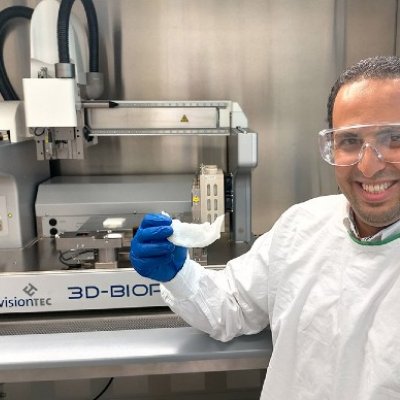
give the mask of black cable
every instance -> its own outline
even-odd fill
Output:
[[[4,43],[4,36],[6,35],[4,35],[0,37],[0,50],[1,54],[0,61],[0,92],[2,96],[5,101],[12,100],[18,100],[18,97],[12,86],[7,74],[4,63],[3,55]]]
[[[4,100],[19,100],[17,95],[13,88],[9,79],[5,68],[3,54],[6,31],[5,27],[10,20],[16,18],[25,18],[30,20],[32,16],[33,9],[23,6],[13,6],[5,9],[0,12],[0,92]]]
[[[113,376],[112,378],[110,378],[108,382],[101,392],[92,400],[97,400],[104,394],[111,384],[113,382],[114,378]]]
[[[62,0],[59,8],[57,24],[57,33],[58,47],[59,63],[70,63],[69,44],[69,23],[71,11],[73,4],[75,0]]]
[[[68,261],[72,260],[84,254],[89,253],[93,253],[93,250],[74,251],[68,250],[69,251],[61,252],[59,255],[59,261],[63,264],[70,268],[77,268],[82,266],[82,263],[69,263]],[[71,257],[65,258],[65,255],[69,253],[73,254],[72,255]]]
[[[60,5],[57,23],[57,33],[59,62],[61,63],[70,63],[69,42],[69,25],[71,10],[75,0],[62,0]],[[96,12],[92,0],[81,0],[84,8],[88,24],[89,36],[89,63],[90,65],[89,72],[99,72],[99,45],[98,24]]]
[[[23,6],[13,6],[5,9],[0,12],[0,92],[4,100],[20,100],[9,80],[4,63],[3,52],[5,37],[5,27],[8,21],[14,18],[25,18],[31,20],[33,9]],[[70,15],[74,0],[62,0],[59,11],[57,25],[58,50],[60,63],[70,63],[69,44],[69,40],[68,36]],[[92,0],[81,0],[84,7],[88,23],[89,33],[89,47],[90,57],[89,61],[90,67],[89,72],[99,72],[99,45],[98,24],[96,12]]]
[[[85,11],[88,25],[89,37],[89,72],[99,72],[99,44],[98,23],[96,11],[92,0],[81,0]]]

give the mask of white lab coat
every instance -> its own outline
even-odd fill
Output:
[[[386,241],[381,245],[365,245],[351,239],[343,224],[347,205],[344,195],[317,198],[292,207],[282,215],[271,231],[258,238],[249,252],[238,258],[230,261],[223,271],[208,271],[189,259],[173,281],[163,284],[162,294],[167,304],[190,324],[209,333],[212,337],[226,341],[238,335],[256,333],[270,324],[274,348],[262,394],[261,400],[400,400],[400,239]]]

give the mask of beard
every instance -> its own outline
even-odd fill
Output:
[[[353,199],[349,199],[352,208],[354,213],[358,219],[371,226],[379,228],[383,228],[388,226],[394,223],[400,219],[400,202],[394,206],[384,210],[380,210],[380,204],[373,205],[366,207],[362,205],[357,201],[350,201]]]

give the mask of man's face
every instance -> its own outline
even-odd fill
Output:
[[[382,228],[391,224],[400,219],[400,164],[392,164],[379,160],[373,149],[367,148],[360,162],[351,166],[336,166],[335,171],[337,182],[341,190],[350,203],[354,212],[359,233],[363,237],[375,234]],[[400,79],[376,79],[374,80],[364,80],[346,84],[339,90],[334,104],[333,115],[333,128],[338,128],[346,126],[361,124],[400,123]]]

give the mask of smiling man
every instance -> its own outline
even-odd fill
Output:
[[[344,165],[339,165],[335,167],[336,180],[342,192],[350,202],[355,232],[361,238],[372,237],[380,232],[383,228],[392,224],[400,219],[400,80],[398,59],[394,57],[378,57],[362,61],[344,73],[333,88],[328,108],[330,126],[337,129],[327,130],[325,134],[332,138],[336,151],[341,151],[337,147],[339,138],[352,133],[352,137],[347,137],[347,154],[351,153],[353,158]],[[338,164],[324,157],[332,165]]]
[[[228,262],[226,268],[220,271],[206,270],[188,257],[186,249],[172,245],[167,239],[173,232],[170,218],[159,214],[146,216],[132,241],[131,256],[132,265],[140,274],[162,282],[162,294],[167,304],[190,324],[209,333],[214,338],[225,341],[239,335],[256,333],[270,325],[273,341],[273,351],[261,396],[263,400],[400,400],[400,58],[390,56],[366,59],[349,68],[339,78],[332,89],[328,104],[329,129],[322,130],[318,135],[322,158],[334,167],[338,184],[343,194],[320,197],[293,206],[283,214],[269,231],[257,239],[249,252]]]

